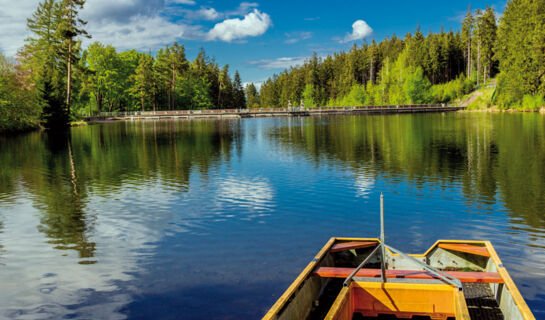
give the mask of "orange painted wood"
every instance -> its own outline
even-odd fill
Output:
[[[370,247],[374,247],[379,243],[375,242],[369,242],[353,241],[351,242],[337,243],[331,247],[330,252],[336,252],[349,250],[356,249],[366,248]]]
[[[471,283],[505,283],[498,273],[478,272],[452,272],[450,271],[445,273],[458,279],[462,282]],[[431,273],[426,271],[408,270],[386,270],[386,277],[389,278],[425,279],[439,279]],[[346,278],[355,270],[352,268],[343,268],[321,267],[313,271],[312,275],[315,276],[327,278]],[[381,269],[361,269],[354,277],[362,277],[366,278],[379,277],[381,276]]]
[[[438,247],[443,249],[461,252],[473,254],[482,256],[486,257],[490,257],[490,255],[488,251],[485,247],[480,247],[472,245],[464,244],[443,243],[439,243]]]

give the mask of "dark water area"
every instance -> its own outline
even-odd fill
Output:
[[[438,239],[491,240],[507,268],[537,318],[545,318],[545,116],[537,114],[456,114],[439,114],[221,120],[119,122],[71,129],[71,135],[57,136],[39,132],[15,137],[0,137],[0,318],[5,319],[257,319],[265,313],[331,236],[374,237],[379,233],[379,194],[384,191],[386,204],[386,239],[389,244],[407,252],[422,253]]]

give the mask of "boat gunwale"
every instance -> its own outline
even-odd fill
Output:
[[[438,240],[422,254],[408,254],[410,257],[421,258],[425,257],[441,243],[479,244],[484,245],[490,254],[490,257],[496,265],[497,271],[504,281],[504,284],[512,296],[516,305],[519,309],[524,320],[535,320],[534,316],[498,255],[490,241],[466,240]],[[329,252],[330,248],[338,241],[363,241],[376,242],[380,243],[380,239],[376,238],[362,238],[340,237],[331,237],[328,241],[309,264],[305,268],[285,291],[276,302],[263,317],[262,320],[273,320],[285,306],[289,300],[297,291],[308,277],[310,277],[314,269]],[[393,256],[401,256],[394,253],[387,248],[385,249]]]
[[[303,283],[310,275],[315,268],[320,262],[325,255],[329,252],[329,250],[338,239],[340,238],[332,237],[313,259],[305,268],[280,297],[264,316],[262,319],[265,320],[270,320],[274,319],[286,304],[291,296],[295,293]]]

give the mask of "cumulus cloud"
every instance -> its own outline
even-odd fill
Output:
[[[223,16],[223,14],[217,11],[213,8],[208,8],[202,7],[201,9],[197,10],[183,10],[184,17],[189,20],[200,20],[213,21],[221,19]]]
[[[358,20],[353,23],[352,28],[353,30],[351,34],[346,34],[345,38],[339,41],[342,43],[346,43],[351,41],[362,40],[370,36],[373,32],[372,28],[364,21],[362,20]]]
[[[168,0],[169,3],[176,4],[195,5],[196,3],[196,2],[192,0]]]
[[[219,40],[227,42],[231,42],[235,40],[240,40],[249,37],[259,36],[265,33],[271,26],[272,22],[268,14],[261,12],[255,8],[253,11],[245,15],[243,19],[237,18],[225,20],[215,25],[207,34],[206,39],[210,41]]]
[[[165,8],[165,0],[122,0],[118,1],[104,0],[87,1],[82,14],[83,18],[89,21],[90,23],[108,21],[114,21],[126,23],[130,22],[131,18],[138,16],[154,16]]]
[[[87,2],[81,13],[83,19],[89,21],[85,29],[94,37],[90,40],[84,39],[84,45],[97,41],[113,45],[121,50],[134,48],[140,50],[155,50],[173,41],[186,40],[220,40],[229,42],[248,37],[262,35],[272,24],[269,16],[255,9],[258,5],[252,2],[243,2],[234,10],[223,12],[218,12],[213,8],[205,7],[192,11],[178,7],[181,5],[196,5],[196,0],[94,0]],[[30,0],[20,1],[0,0],[0,19],[2,26],[0,30],[0,51],[9,56],[14,55],[30,34],[26,28],[26,20],[36,9],[41,0]],[[203,26],[191,22],[192,18],[181,22],[178,18],[181,12],[192,12],[194,20],[214,21],[226,19],[207,32]],[[243,19],[227,19],[234,16],[243,16]]]
[[[285,36],[289,39],[285,40],[285,43],[289,44],[293,44],[298,42],[312,38],[313,34],[312,32],[295,32],[291,33],[286,33]]]
[[[32,1],[29,0],[25,1],[20,1],[14,2],[10,0],[0,0],[0,21],[1,25],[0,30],[0,51],[8,55],[14,55],[23,44],[24,39],[29,36],[26,27],[26,18],[30,16],[30,13],[34,12],[38,3],[38,0]]]
[[[188,39],[190,40],[202,38],[205,33],[200,26],[190,25],[171,22],[158,15],[148,17],[144,16],[136,16],[130,19],[128,23],[109,22],[101,24],[89,24],[89,32],[94,37],[86,42],[99,41],[106,44],[114,45],[119,50],[137,49],[142,51],[151,50],[161,47],[178,39]]]

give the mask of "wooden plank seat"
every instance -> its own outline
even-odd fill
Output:
[[[346,242],[334,244],[329,251],[332,252],[337,252],[355,249],[359,249],[363,248],[374,247],[379,243],[375,242],[368,242],[356,241],[352,241],[350,242]]]
[[[459,272],[449,271],[444,273],[454,277],[465,283],[504,283],[504,281],[498,273],[480,272]],[[386,278],[393,278],[420,279],[440,279],[428,271],[410,270],[386,270]],[[351,268],[321,267],[314,270],[312,274],[313,276],[327,278],[346,278],[355,270]],[[361,269],[354,277],[371,278],[376,278],[381,276],[381,269]]]
[[[437,246],[440,248],[447,250],[462,252],[486,257],[490,257],[490,255],[488,251],[485,247],[481,247],[472,245],[465,244],[445,243],[441,243]]]

